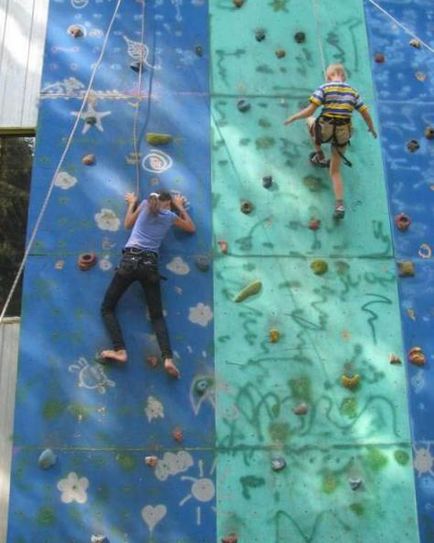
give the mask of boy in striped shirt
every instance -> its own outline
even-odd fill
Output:
[[[327,82],[318,88],[309,99],[310,105],[288,118],[283,124],[288,125],[299,119],[306,118],[308,126],[315,148],[315,152],[311,154],[311,161],[315,166],[328,167],[336,200],[334,218],[339,219],[344,218],[345,210],[343,198],[343,184],[340,169],[342,159],[350,165],[343,154],[352,134],[351,120],[353,109],[357,110],[362,116],[368,127],[369,132],[376,138],[377,136],[372,119],[357,90],[346,83],[346,73],[342,64],[333,64],[328,66],[326,73]],[[331,143],[331,160],[327,162],[321,147],[323,143]],[[320,116],[316,118],[312,115],[319,106],[323,106]]]

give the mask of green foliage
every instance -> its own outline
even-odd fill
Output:
[[[33,152],[33,138],[4,136],[0,138],[0,222],[2,226],[0,230],[0,309],[3,307],[15,277],[24,252],[25,237]],[[20,314],[21,287],[19,287],[8,308],[7,315],[16,316]]]

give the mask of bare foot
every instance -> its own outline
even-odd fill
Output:
[[[102,361],[102,363],[109,363],[113,361],[118,362],[123,364],[127,362],[127,351],[123,349],[121,350],[104,350],[100,352],[100,357]]]
[[[166,358],[164,361],[164,368],[168,375],[169,375],[174,378],[180,378],[180,373],[178,369],[171,358]]]

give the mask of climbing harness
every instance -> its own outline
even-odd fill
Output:
[[[51,179],[50,184],[40,210],[38,214],[18,270],[0,315],[0,324],[2,323],[5,315],[22,274],[29,255],[34,243],[54,188],[56,179],[68,153],[79,124],[82,118],[82,114],[88,102],[91,91],[97,71],[102,62],[105,52],[110,34],[121,4],[123,0],[117,0],[101,49],[100,55],[93,67],[89,81],[79,110],[56,168],[54,173]]]
[[[347,145],[350,145],[350,139],[344,143],[339,143],[337,136],[337,127],[342,126],[347,126],[348,124],[349,138],[351,135],[351,119],[342,119],[327,117],[321,114],[315,121],[312,129],[315,142],[318,146],[324,143],[331,143],[331,145],[337,152],[342,159],[345,165],[352,168],[352,164],[340,150]],[[331,136],[323,140],[321,122],[326,123],[333,126]]]

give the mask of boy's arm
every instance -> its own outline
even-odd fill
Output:
[[[297,120],[304,118],[306,118],[312,115],[318,107],[319,106],[313,103],[310,103],[307,107],[301,110],[297,113],[289,117],[284,121],[283,125],[288,125]]]
[[[372,119],[367,108],[365,108],[359,111],[359,112],[364,120],[368,127],[368,131],[372,134],[374,138],[377,138],[377,134],[375,128],[374,129],[374,124]]]
[[[196,226],[187,212],[184,207],[184,202],[182,196],[175,196],[171,199],[173,204],[179,212],[179,216],[175,220],[173,224],[179,228],[187,232],[192,233],[196,232]]]
[[[136,221],[141,208],[142,207],[137,205],[138,200],[137,196],[133,193],[126,193],[125,198],[124,198],[128,205],[124,220],[124,227],[128,229],[132,228]]]

